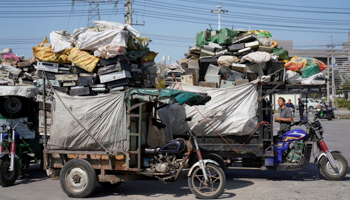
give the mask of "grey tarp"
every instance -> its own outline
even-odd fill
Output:
[[[0,86],[0,96],[19,96],[27,98],[30,98],[36,96],[37,92],[37,88],[34,86]]]
[[[93,96],[71,96],[57,91],[63,102],[71,112],[93,136],[98,141],[102,143],[102,145],[110,151],[117,152],[125,151],[126,145],[126,113],[124,99],[124,93],[112,93]],[[82,126],[80,126],[67,110],[55,94],[53,117],[53,124],[50,131],[49,149],[85,150],[104,150],[93,138],[88,135]]]
[[[238,135],[238,136],[250,134],[253,132],[257,124],[256,112],[258,107],[257,100],[258,99],[257,86],[256,82],[252,82],[246,84],[229,88],[211,88],[187,85],[180,83],[184,91],[207,93],[212,98],[205,106],[196,106],[199,110],[219,132],[220,134],[227,135]],[[202,135],[206,134],[213,135],[217,135],[207,122],[203,118],[197,110],[193,107],[185,105],[179,106],[175,104],[158,110],[158,112],[161,119],[166,126],[165,131],[166,135],[172,135],[181,134],[190,128],[198,135]],[[171,89],[181,89],[176,83],[170,86]],[[185,118],[191,117],[192,121],[186,123]]]

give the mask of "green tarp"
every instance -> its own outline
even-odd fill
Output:
[[[199,93],[189,92],[171,89],[132,89],[126,92],[125,99],[137,99],[141,101],[154,102],[158,102],[168,104],[179,103],[180,105],[185,104],[192,106],[193,105],[205,105],[211,98],[211,97],[204,93]]]
[[[204,31],[197,33],[195,40],[196,42],[196,46],[201,47],[202,47],[210,42],[216,43],[220,45],[226,45],[231,44],[231,42],[233,38],[238,36],[240,32],[241,31],[236,30],[232,30],[225,28],[221,28],[223,29],[218,30],[216,34],[210,37],[207,37],[207,33],[208,32]]]

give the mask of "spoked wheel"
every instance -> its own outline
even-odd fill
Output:
[[[96,173],[94,169],[88,161],[80,159],[74,159],[67,162],[63,167],[60,174],[60,183],[63,190],[69,197],[82,198],[87,196],[91,194],[95,188],[96,182],[97,182]]]
[[[338,168],[338,171],[336,172],[331,165],[328,159],[324,156],[321,158],[318,164],[319,171],[322,176],[326,179],[327,179],[331,181],[336,181],[341,180],[345,177],[348,172],[348,163],[346,159],[339,153],[333,152],[332,155]]]
[[[9,171],[10,163],[10,159],[7,157],[2,157],[4,158],[0,159],[0,185],[4,187],[12,186],[14,184],[18,177],[18,173],[17,169],[16,162],[15,163],[14,170],[13,171]]]
[[[200,167],[196,167],[189,178],[188,177],[188,182],[190,190],[194,193],[197,198],[206,199],[211,199],[219,197],[223,192],[226,185],[226,178],[224,173],[221,167],[220,167],[210,163],[205,166],[209,181],[205,184],[205,179],[201,168]]]

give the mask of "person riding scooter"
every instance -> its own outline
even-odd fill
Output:
[[[280,107],[280,117],[275,117],[275,122],[279,122],[280,124],[280,129],[276,138],[276,140],[281,140],[284,133],[290,131],[291,127],[292,117],[292,113],[290,109],[286,107],[285,103],[285,99],[281,97],[280,96],[278,100],[278,104]]]

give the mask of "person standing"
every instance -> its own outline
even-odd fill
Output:
[[[300,98],[298,98],[298,103],[300,118],[300,122],[304,117],[303,115],[304,111],[304,105]]]

